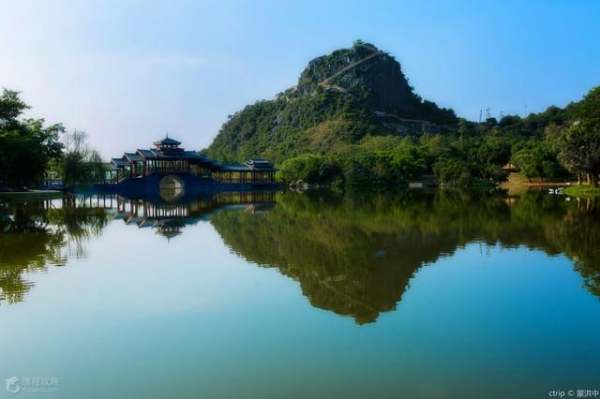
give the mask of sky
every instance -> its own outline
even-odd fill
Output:
[[[68,130],[77,129],[87,132],[90,144],[107,158],[150,145],[167,133],[192,150],[207,147],[229,115],[258,100],[271,98],[294,84],[310,59],[349,45],[360,38],[395,56],[411,84],[420,96],[455,110],[459,116],[477,121],[481,109],[488,108],[493,116],[543,111],[549,104],[562,106],[581,98],[590,88],[600,84],[600,0],[410,1],[262,1],[222,0],[218,1],[74,0],[0,0],[0,87],[17,90],[31,107],[26,116],[45,118],[48,123],[62,122]]]

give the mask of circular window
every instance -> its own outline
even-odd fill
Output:
[[[184,193],[184,185],[182,180],[177,177],[172,175],[164,176],[160,181],[159,186],[160,194],[161,198],[167,201],[171,202],[176,200],[180,198]]]

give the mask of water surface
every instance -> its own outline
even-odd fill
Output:
[[[598,204],[534,192],[515,197],[448,193],[358,197],[291,193],[231,193],[177,204],[109,197],[69,198],[41,201],[3,201],[0,217],[0,378],[18,377],[9,388],[21,391],[14,395],[0,387],[0,397],[115,398],[147,397],[152,398],[418,398],[547,397],[551,390],[600,389],[600,227]],[[47,378],[50,384],[42,387],[39,378]]]

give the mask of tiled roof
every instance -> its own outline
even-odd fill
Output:
[[[206,156],[196,151],[185,151],[167,152],[155,150],[150,150],[138,149],[137,152],[142,158],[149,159],[177,159],[198,160],[210,162]]]
[[[144,159],[137,153],[125,153],[124,156],[127,160],[132,161],[141,161]]]
[[[121,166],[125,166],[129,163],[121,158],[114,158],[112,159],[111,160],[111,164],[118,167]]]
[[[203,154],[200,153],[196,151],[183,151],[183,156],[195,159],[204,160],[205,160],[209,161],[207,157]]]
[[[138,149],[137,152],[139,154],[144,158],[154,158],[155,156],[155,155],[154,151],[150,150]]]
[[[167,137],[163,139],[155,142],[154,144],[159,146],[163,145],[170,146],[177,146],[181,144],[182,143],[174,139]]]

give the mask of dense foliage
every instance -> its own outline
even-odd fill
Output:
[[[559,144],[559,155],[566,167],[575,173],[586,176],[590,182],[592,186],[597,187],[600,174],[600,87],[597,87],[588,93],[575,109],[576,119],[574,123],[558,138]]]
[[[541,179],[548,178],[567,177],[568,173],[557,160],[557,152],[553,150],[552,146],[544,140],[540,140],[532,139],[520,144],[515,151],[512,158],[514,163],[519,166],[521,173],[528,177]]]
[[[319,161],[330,170],[337,172],[336,176],[303,173],[297,169],[297,159],[293,157],[280,164],[279,180],[286,183],[300,180],[310,183],[325,183],[333,181],[343,181],[351,185],[365,185],[385,187],[404,186],[410,181],[435,176],[440,184],[464,186],[483,183],[495,184],[505,180],[511,168],[516,168],[528,179],[564,179],[574,175],[596,184],[600,170],[600,126],[595,104],[599,90],[594,88],[581,102],[571,104],[565,108],[551,107],[539,114],[531,114],[525,118],[517,116],[505,116],[499,122],[492,117],[482,124],[460,120],[455,129],[437,133],[426,133],[408,136],[367,134],[354,144],[343,144],[322,152],[320,156],[312,155],[312,168],[319,169]],[[300,155],[299,160],[305,159],[306,155]]]
[[[49,172],[54,172],[54,175],[62,180],[67,188],[74,188],[75,186],[104,180],[104,166],[97,151],[90,149],[85,143],[85,133],[76,131],[67,134],[61,123],[45,127],[43,119],[18,119],[29,106],[22,101],[17,92],[4,89],[0,98],[0,190],[21,190],[36,186],[42,185]]]
[[[18,119],[28,107],[19,97],[18,93],[4,89],[0,97],[0,187],[21,188],[35,185],[43,180],[48,163],[61,155],[62,145],[59,141],[59,134],[64,130],[62,126],[58,124],[45,127],[43,119],[28,119],[22,120]]]
[[[242,161],[253,157],[260,156],[279,162],[296,155],[308,152],[323,152],[342,143],[355,142],[366,134],[375,133],[379,126],[376,118],[353,97],[325,90],[320,90],[313,95],[289,98],[284,95],[273,101],[262,101],[248,107],[230,118],[207,151],[214,158],[229,161]]]
[[[79,131],[74,131],[65,136],[65,151],[58,164],[58,171],[63,181],[66,188],[73,188],[77,186],[86,185],[97,182],[103,182],[105,175],[105,167],[98,152],[88,147],[86,143],[86,133]]]

